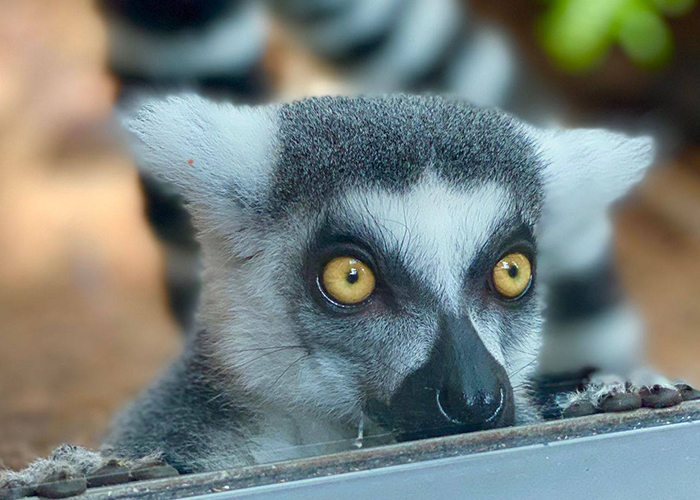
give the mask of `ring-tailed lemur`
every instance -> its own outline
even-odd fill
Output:
[[[543,100],[528,98],[533,92],[504,36],[494,30],[464,23],[459,3],[453,0],[319,0],[313,1],[275,0],[272,6],[295,24],[312,49],[345,70],[358,89],[374,92],[401,89],[439,89],[457,94],[479,104],[496,105],[528,114],[528,102]],[[602,189],[605,177],[589,180],[590,190],[583,184],[565,196],[579,198],[568,213],[547,214],[547,210],[561,210],[556,203],[544,204],[545,218],[551,219],[550,229],[539,236],[540,246],[539,280],[547,283],[550,291],[539,361],[539,374],[575,372],[588,367],[602,370],[583,393],[571,393],[559,400],[570,414],[591,412],[613,406],[632,407],[641,403],[637,394],[625,385],[630,378],[639,386],[661,382],[665,384],[664,403],[677,401],[680,395],[663,379],[640,369],[640,326],[635,314],[619,295],[610,257],[610,223],[606,213],[607,204],[588,197]],[[126,83],[137,81],[169,87],[191,86],[209,95],[251,99],[256,86],[247,84],[257,72],[266,34],[259,3],[248,1],[192,2],[180,0],[161,13],[150,1],[101,0],[109,6],[112,41],[112,66]],[[171,241],[169,255],[175,263],[188,262],[193,270],[197,252],[188,218],[177,199],[147,174],[145,180],[149,203],[149,216],[163,239]],[[171,297],[183,323],[188,324],[198,282],[194,271],[180,277],[182,266],[170,265],[181,287],[171,287]],[[597,147],[563,150],[559,154],[569,154],[571,163],[596,162]],[[227,43],[238,28],[250,30],[244,43]],[[276,352],[261,352],[262,360],[276,358]],[[175,48],[192,57],[174,58]],[[559,148],[555,141],[548,147]],[[660,398],[658,393],[645,396]]]
[[[403,439],[490,428],[538,419],[537,409],[526,391],[540,348],[546,291],[557,265],[578,255],[562,255],[558,237],[576,215],[601,213],[638,181],[653,158],[650,138],[632,139],[602,130],[544,131],[525,125],[507,114],[437,97],[316,98],[285,105],[238,107],[184,95],[146,104],[126,125],[135,139],[138,162],[147,172],[176,186],[186,199],[202,244],[204,267],[200,329],[188,339],[183,355],[165,375],[120,416],[106,446],[116,454],[137,457],[159,450],[171,464],[185,471],[201,471],[321,453],[355,436],[363,415],[377,432],[387,431]]]
[[[600,131],[549,132],[526,126],[506,115],[436,98],[317,99],[281,106],[238,108],[185,97],[149,104],[130,126],[144,144],[138,161],[147,168],[143,180],[149,219],[167,248],[171,304],[182,326],[189,327],[198,291],[198,245],[178,192],[189,198],[207,260],[201,330],[189,338],[182,357],[117,422],[104,451],[139,458],[155,451],[184,471],[205,470],[327,452],[348,446],[364,424],[371,435],[385,431],[402,440],[537,420],[541,407],[525,391],[531,376],[598,368],[585,391],[560,394],[559,403],[569,415],[678,402],[682,396],[664,379],[639,368],[639,323],[620,295],[610,263],[608,206],[634,183],[651,160],[651,142]],[[433,89],[459,95],[477,104],[501,107],[536,120],[552,97],[526,75],[504,33],[465,19],[459,0],[271,0],[274,10],[296,27],[310,49],[339,67],[356,88],[368,93]],[[123,85],[122,90],[190,88],[216,98],[258,101],[269,93],[260,67],[268,32],[262,2],[255,0],[99,0],[108,19],[110,66]],[[102,456],[74,447],[64,447],[24,471],[0,476],[0,487],[36,483],[59,469],[88,474],[103,464]],[[688,388],[682,395],[692,398],[700,394]],[[155,182],[154,174],[171,182]]]

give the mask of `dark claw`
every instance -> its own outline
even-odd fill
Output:
[[[126,483],[130,480],[130,472],[128,468],[116,460],[110,460],[104,465],[92,473],[87,479],[87,483],[88,487],[96,487]]]
[[[165,464],[155,464],[153,465],[149,465],[137,467],[131,470],[131,478],[138,481],[143,480],[160,479],[179,475],[179,472],[172,466]]]
[[[562,414],[563,418],[573,418],[585,416],[594,414],[598,411],[593,404],[588,401],[580,401],[571,404],[563,410]]]
[[[618,412],[636,410],[642,406],[642,400],[640,396],[633,392],[619,392],[609,394],[603,397],[599,404],[600,410],[604,412]]]
[[[663,387],[659,385],[654,385],[654,386],[642,388],[639,392],[642,399],[643,406],[651,408],[664,408],[676,405],[682,402],[682,396],[679,390]]]
[[[76,496],[86,491],[87,487],[87,483],[85,477],[81,477],[77,478],[71,478],[54,481],[46,482],[38,485],[35,490],[38,496],[42,497],[55,499]]]
[[[700,399],[700,391],[694,388],[687,384],[678,384],[674,386],[680,393],[683,401],[687,401]]]

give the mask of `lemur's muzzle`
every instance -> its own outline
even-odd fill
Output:
[[[446,316],[442,319],[440,339],[433,349],[429,360],[419,369],[407,377],[386,406],[375,402],[368,405],[368,412],[385,426],[392,429],[398,440],[418,439],[506,426],[514,424],[514,412],[513,391],[505,370],[494,358],[484,345],[468,319]]]

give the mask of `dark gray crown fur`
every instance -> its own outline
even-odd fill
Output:
[[[319,97],[280,106],[279,132],[280,150],[269,201],[270,210],[282,211],[298,203],[317,209],[326,200],[353,187],[377,187],[395,192],[406,191],[418,182],[427,166],[433,168],[440,178],[451,184],[466,186],[492,181],[509,189],[527,201],[522,208],[539,206],[542,196],[539,172],[541,166],[532,138],[525,133],[521,124],[509,115],[494,109],[477,108],[465,102],[436,96],[429,97],[396,95],[378,98]]]

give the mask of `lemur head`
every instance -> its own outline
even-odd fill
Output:
[[[127,123],[136,143],[138,160],[144,171],[176,186],[186,199],[202,244],[205,270],[198,343],[205,346],[222,373],[265,404],[313,414],[350,424],[358,422],[362,412],[405,439],[509,425],[529,414],[525,383],[535,366],[542,323],[542,286],[538,282],[538,241],[554,233],[562,220],[581,210],[600,210],[628,190],[651,160],[651,142],[596,130],[549,132],[534,129],[501,112],[436,97],[320,98],[255,108],[212,103],[197,97],[186,96],[148,103]]]

